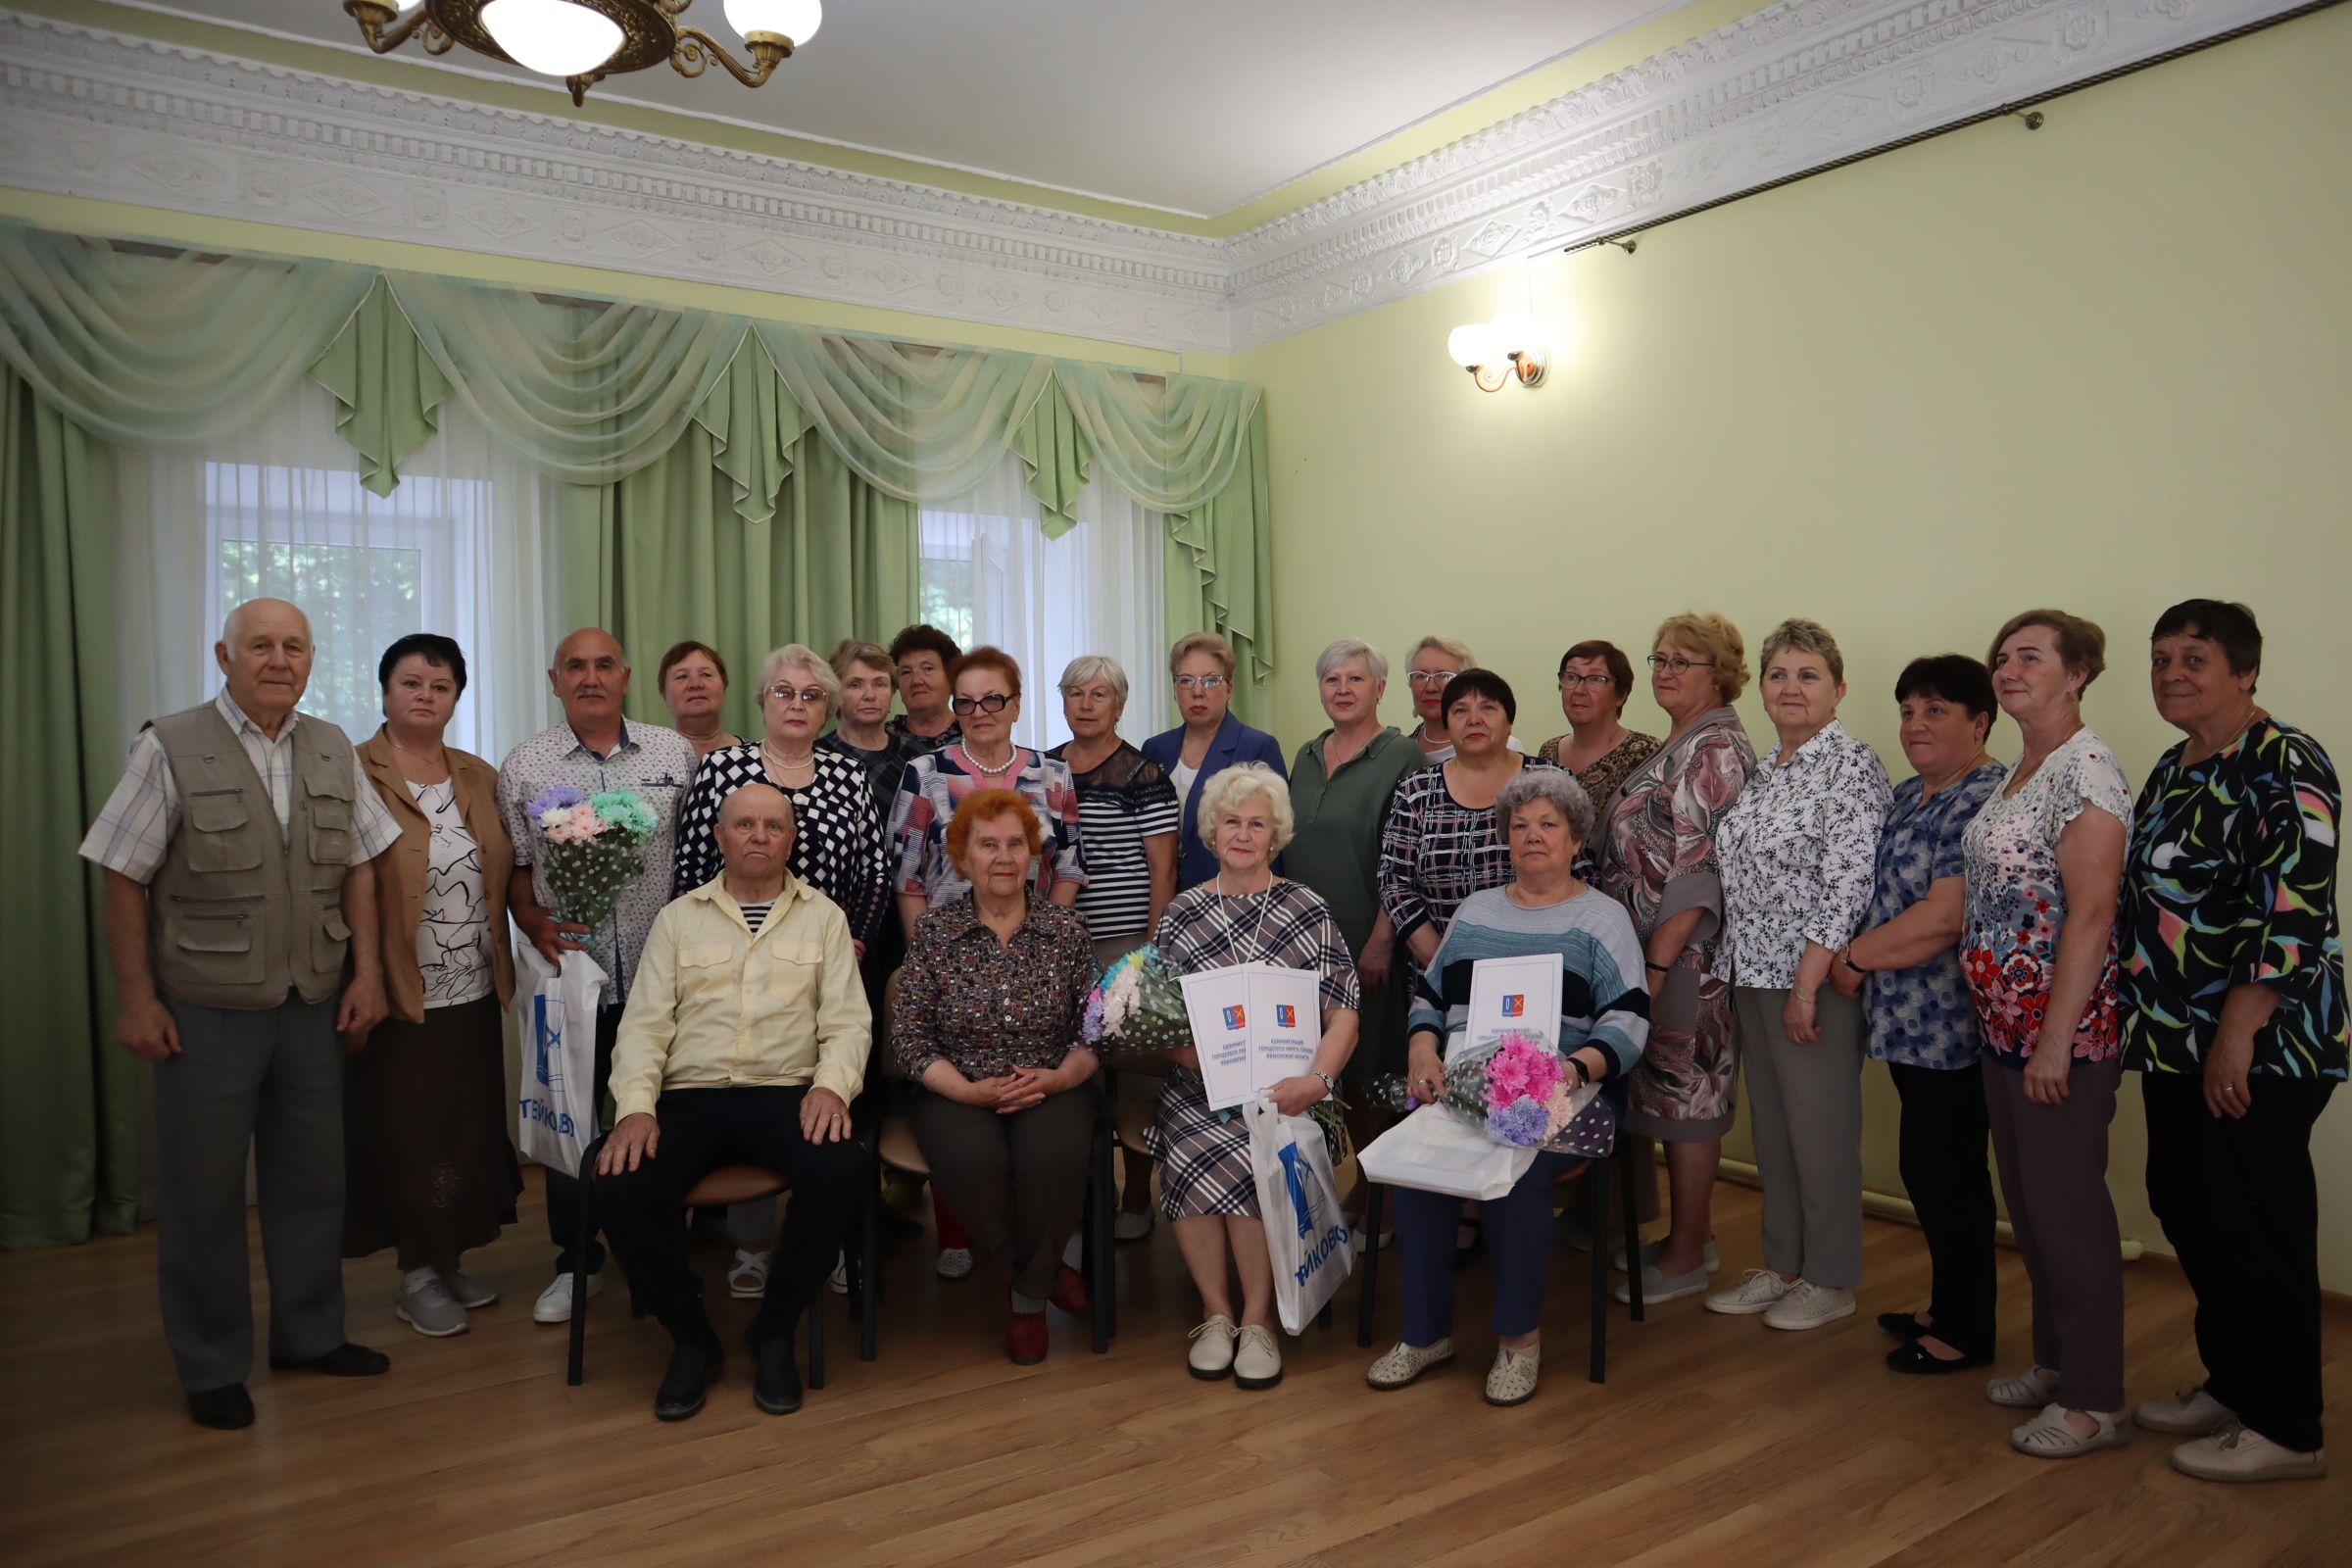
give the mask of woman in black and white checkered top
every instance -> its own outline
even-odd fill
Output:
[[[1220,863],[1215,877],[1177,896],[1160,917],[1158,947],[1183,974],[1255,961],[1318,973],[1323,1035],[1311,1072],[1275,1083],[1264,1093],[1285,1114],[1297,1115],[1335,1098],[1336,1080],[1355,1047],[1360,989],[1349,952],[1322,897],[1300,884],[1273,876],[1269,864],[1295,831],[1287,784],[1271,767],[1255,762],[1232,766],[1209,780],[1199,805],[1199,829]],[[1274,1279],[1256,1194],[1247,1122],[1237,1110],[1210,1111],[1195,1049],[1177,1051],[1147,1144],[1160,1163],[1162,1203],[1203,1300],[1204,1322],[1193,1333],[1192,1375],[1209,1380],[1233,1374],[1242,1388],[1271,1388],[1283,1375],[1274,1334]],[[1242,1281],[1244,1300],[1237,1326],[1228,1281],[1228,1257]],[[1318,1116],[1337,1163],[1337,1116]]]

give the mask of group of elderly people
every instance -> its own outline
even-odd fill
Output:
[[[2158,712],[2185,734],[2133,798],[2080,704],[2106,661],[2099,627],[2054,609],[2014,616],[1987,654],[1915,659],[1894,685],[1908,780],[1842,728],[1843,656],[1824,626],[1785,620],[1759,651],[1761,696],[1776,741],[1759,759],[1734,707],[1751,677],[1739,629],[1712,613],[1669,617],[1646,658],[1663,738],[1625,728],[1633,662],[1602,640],[1571,646],[1557,672],[1570,732],[1523,753],[1514,692],[1456,640],[1427,637],[1411,653],[1412,734],[1380,723],[1389,662],[1365,641],[1334,642],[1315,666],[1329,726],[1293,759],[1232,712],[1236,657],[1213,633],[1184,637],[1169,660],[1182,723],[1135,748],[1117,734],[1129,681],[1113,660],[1076,660],[1059,682],[1070,742],[1044,754],[1016,744],[1022,674],[1010,657],[916,625],[892,644],[777,649],[758,676],[759,740],[726,731],[726,662],[699,641],[671,648],[657,676],[676,728],[625,721],[627,656],[599,628],[566,637],[549,673],[565,720],[491,765],[442,742],[467,672],[454,642],[419,634],[383,654],[384,726],[362,747],[297,710],[312,660],[307,619],[276,600],[239,607],[217,649],[221,697],[146,731],[82,851],[103,868],[124,1045],[156,1063],[164,1319],[198,1422],[249,1424],[242,1151],[257,1148],[275,1367],[368,1376],[388,1359],[343,1340],[339,1258],[396,1250],[399,1316],[431,1337],[459,1333],[498,1294],[459,1265],[515,1216],[497,1015],[515,988],[504,916],[552,963],[584,950],[604,974],[595,1090],[615,1100],[593,1205],[643,1304],[677,1342],[656,1414],[696,1412],[725,1360],[688,1265],[680,1199],[715,1165],[746,1159],[787,1172],[794,1199],[734,1213],[736,1294],[763,1299],[746,1340],[761,1409],[798,1408],[793,1328],[837,1264],[864,1163],[850,1107],[885,1091],[867,1083],[875,1018],[932,1183],[944,1276],[985,1267],[1006,1287],[1010,1357],[1044,1358],[1047,1309],[1088,1306],[1074,1240],[1104,1079],[1079,1029],[1086,996],[1109,963],[1149,939],[1183,972],[1259,961],[1318,974],[1323,1031],[1311,1068],[1266,1092],[1288,1115],[1315,1108],[1335,1160],[1376,1132],[1366,1081],[1396,1071],[1434,1099],[1481,958],[1559,956],[1560,1047],[1576,1084],[1599,1084],[1625,1136],[1663,1143],[1672,1203],[1664,1235],[1620,1256],[1645,1295],[1804,1331],[1851,1314],[1863,1273],[1862,1060],[1886,1060],[1902,1103],[1900,1169],[1935,1263],[1929,1305],[1885,1315],[1894,1371],[1933,1375],[1988,1365],[1995,1351],[1991,1151],[2034,1293],[2034,1362],[1986,1394],[2034,1415],[2010,1435],[2021,1453],[2064,1458],[2125,1442],[2122,1249],[2106,1183],[2107,1134],[2123,1070],[2143,1073],[2150,1200],[2196,1294],[2203,1385],[2130,1412],[2140,1426],[2185,1438],[2173,1463],[2219,1481],[2322,1473],[2313,1123],[2348,1065],[2333,861],[2338,782],[2322,748],[2255,704],[2262,636],[2244,606],[2191,599],[2157,620],[2150,672]],[[1210,1110],[1193,1052],[1170,1052],[1147,1143],[1159,1200],[1203,1302],[1188,1368],[1257,1390],[1281,1381],[1272,1279],[1243,1117]],[[1367,1373],[1390,1391],[1451,1359],[1452,1275],[1483,1248],[1496,1272],[1490,1402],[1533,1396],[1559,1154],[1543,1153],[1505,1197],[1481,1204],[1398,1192],[1404,1335]],[[560,922],[525,802],[558,785],[636,791],[659,821],[612,916],[593,929]],[[1719,1289],[1709,1203],[1745,1061],[1766,1266]],[[603,1248],[574,1255],[580,1183],[547,1173],[556,1274],[533,1315],[562,1322]],[[1149,1231],[1152,1170],[1130,1163],[1119,1236]],[[2011,765],[1987,751],[2002,712],[2023,742]]]

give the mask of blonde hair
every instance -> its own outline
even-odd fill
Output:
[[[1265,795],[1273,820],[1274,840],[1268,856],[1278,855],[1291,843],[1297,827],[1286,779],[1266,763],[1254,761],[1232,765],[1211,776],[1202,787],[1197,814],[1197,826],[1202,840],[1213,853],[1216,847],[1215,829],[1224,817],[1251,797]]]
[[[807,646],[795,643],[774,650],[763,660],[757,695],[762,709],[780,674],[788,668],[805,668],[824,694],[825,710],[821,717],[830,718],[840,710],[842,699],[842,685],[831,664]]]
[[[2051,608],[2025,612],[2008,619],[1994,638],[1986,660],[1987,669],[1998,669],[2000,648],[2017,632],[2033,625],[2052,630],[2065,669],[2083,676],[2082,690],[2085,690],[2105,668],[2105,634],[2095,622]]]
[[[1200,631],[1183,636],[1174,644],[1169,657],[1168,666],[1172,680],[1185,660],[1196,655],[1204,654],[1218,661],[1228,684],[1234,680],[1238,666],[1235,652],[1227,639],[1213,632]]]
[[[1713,681],[1724,706],[1732,704],[1742,693],[1751,675],[1744,660],[1744,642],[1737,626],[1719,613],[1690,612],[1671,616],[1661,623],[1652,641],[1653,652],[1668,641],[1705,656],[1713,664]]]
[[[1836,683],[1842,686],[1844,680],[1842,658],[1833,635],[1819,623],[1808,619],[1792,617],[1782,622],[1766,637],[1758,662],[1767,668],[1778,652],[1794,651],[1813,655],[1823,660]]]
[[[862,663],[889,676],[894,690],[896,686],[896,666],[887,650],[878,644],[846,638],[835,644],[828,663],[837,676],[846,678],[853,664]]]
[[[1421,652],[1434,650],[1444,653],[1457,662],[1463,671],[1478,666],[1478,660],[1468,645],[1457,639],[1433,634],[1419,639],[1407,656],[1407,663]]]

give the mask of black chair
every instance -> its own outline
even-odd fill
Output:
[[[726,1206],[789,1192],[790,1181],[780,1173],[759,1165],[739,1163],[720,1166],[698,1181],[681,1201],[681,1225],[694,1208]],[[872,1290],[863,1286],[871,1280],[875,1230],[871,1212],[861,1214],[859,1254],[852,1259],[851,1282],[854,1295],[859,1295],[867,1347],[860,1358],[871,1359]],[[585,1328],[589,1276],[585,1268],[574,1271],[566,1385],[578,1387],[584,1380]],[[585,1261],[591,1245],[595,1165],[609,1135],[602,1135],[589,1145],[578,1170],[580,1193],[578,1225],[574,1241],[574,1257]],[[820,1283],[808,1308],[808,1388],[824,1389],[824,1307],[829,1289]],[[632,1292],[632,1318],[644,1317]],[[871,1210],[871,1195],[861,1200],[861,1210]]]
[[[1595,1240],[1592,1262],[1591,1381],[1605,1383],[1607,1319],[1610,1269],[1607,1221],[1611,1164],[1628,1164],[1621,1186],[1624,1226],[1630,1250],[1639,1253],[1639,1226],[1631,1151],[1626,1140],[1618,1138],[1611,1153],[1585,1161],[1561,1173],[1554,1184],[1590,1174],[1588,1223]],[[1372,1347],[1380,1248],[1367,1245],[1359,1298],[1358,1343],[1363,1348]],[[1376,1183],[1370,1191],[1364,1221],[1365,1236],[1376,1240],[1379,1235],[1384,1188]],[[1639,1266],[1630,1274],[1631,1319],[1637,1323],[1646,1320]]]

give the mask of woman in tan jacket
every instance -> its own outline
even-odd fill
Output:
[[[346,1256],[358,1258],[394,1246],[404,1275],[395,1310],[421,1334],[440,1338],[467,1330],[466,1309],[494,1301],[496,1289],[459,1272],[460,1254],[495,1240],[502,1225],[514,1222],[521,1180],[510,1136],[501,1015],[515,985],[504,910],[514,853],[495,806],[496,766],[441,740],[466,679],[463,651],[450,638],[418,633],[394,642],[378,663],[387,722],[357,750],[364,769],[402,827],[401,839],[379,859],[377,881],[385,987],[391,1014],[349,1064],[346,1076]]]

